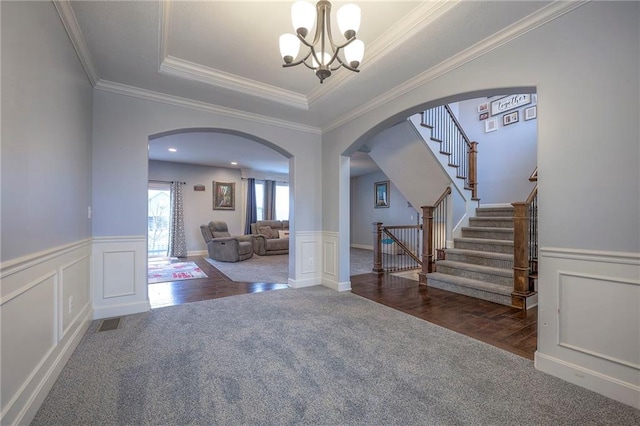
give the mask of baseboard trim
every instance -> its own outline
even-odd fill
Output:
[[[208,257],[208,251],[206,250],[196,250],[192,251],[188,251],[187,253],[187,256],[201,256]]]
[[[296,280],[289,278],[288,281],[288,285],[293,288],[302,288],[315,286],[320,285],[320,284],[319,280],[315,278],[311,278],[301,279]]]
[[[602,374],[539,352],[538,350],[534,356],[534,362],[535,368],[541,371],[552,375],[574,384],[585,388],[638,409],[640,409],[640,387]]]
[[[149,301],[148,300],[143,302],[128,303],[124,304],[107,306],[103,307],[94,307],[94,313],[93,318],[94,320],[107,318],[138,313],[146,312],[151,309]]]
[[[367,250],[373,251],[374,249],[374,247],[370,245],[352,244],[349,246],[352,248]]]
[[[331,280],[323,279],[322,284],[324,286],[336,291],[340,292],[351,291],[351,283],[350,281],[344,282],[338,282]]]
[[[21,410],[18,413],[13,424],[27,424],[31,422],[57,379],[62,370],[77,347],[91,324],[93,313],[90,305],[87,304],[86,311],[78,321],[78,324],[73,333],[58,353],[42,379],[28,398]],[[3,415],[2,421],[5,419]]]

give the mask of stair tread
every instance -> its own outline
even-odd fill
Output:
[[[464,270],[477,272],[508,277],[513,277],[513,269],[507,269],[469,263],[456,261],[446,260],[441,260],[437,264]]]
[[[493,227],[485,227],[474,226],[470,227],[462,227],[462,230],[480,231],[489,232],[506,233],[513,232],[514,228]]]
[[[504,285],[489,283],[482,281],[435,272],[427,274],[427,287],[428,285],[428,280],[432,279],[470,288],[474,288],[494,293],[506,295],[510,295],[512,291],[512,288]]]
[[[511,254],[481,251],[467,249],[453,248],[447,248],[444,252],[448,253],[472,256],[479,257],[496,259],[509,261],[513,261],[513,255]]]
[[[456,241],[465,242],[470,242],[484,244],[509,245],[513,246],[513,241],[505,240],[490,239],[482,238],[477,238],[462,237],[458,238],[454,238],[454,244]]]

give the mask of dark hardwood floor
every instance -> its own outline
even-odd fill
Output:
[[[224,274],[200,257],[189,257],[176,260],[174,262],[194,261],[208,277],[206,278],[185,280],[148,284],[148,294],[152,309],[181,304],[224,297],[287,288],[289,286],[282,284],[234,282]]]
[[[506,306],[420,285],[416,281],[387,274],[380,277],[374,274],[351,275],[351,285],[353,293],[409,314],[532,360],[537,347],[537,308],[528,309],[527,318],[523,318],[520,310]]]
[[[362,274],[351,277],[352,293],[495,346],[532,360],[537,346],[537,308],[530,309],[526,318],[521,318],[521,310],[433,288],[427,288],[410,279],[388,275]],[[188,257],[186,261],[193,261],[207,274],[208,278],[186,280],[149,284],[148,291],[152,309],[192,302],[250,293],[288,288],[283,284],[234,282],[215,268],[201,257]]]

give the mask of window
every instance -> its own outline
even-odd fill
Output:
[[[276,205],[275,220],[289,220],[289,186],[285,183],[280,183],[276,185],[275,203]],[[265,203],[265,181],[255,181],[256,206],[257,220],[265,220],[265,215],[264,209]]]
[[[167,255],[169,236],[170,204],[170,189],[168,185],[164,184],[150,183],[148,190],[148,256],[150,257]]]

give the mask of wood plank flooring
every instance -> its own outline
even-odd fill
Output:
[[[234,282],[202,258],[202,257],[186,257],[186,261],[194,261],[208,277],[204,278],[148,284],[148,294],[152,309],[186,303],[244,294],[288,288],[288,286],[283,284]],[[173,262],[185,262],[183,258]]]
[[[530,309],[526,319],[521,318],[521,311],[513,308],[433,288],[427,288],[410,279],[389,275],[362,274],[351,277],[352,293],[398,310],[511,352],[531,360],[537,347],[537,308]],[[288,288],[283,284],[234,282],[201,257],[188,257],[186,261],[193,261],[207,274],[207,278],[148,284],[148,293],[152,309],[192,302],[250,293]]]
[[[371,300],[468,336],[532,360],[537,347],[537,308],[528,309],[527,318],[522,318],[520,310],[506,306],[420,285],[415,281],[405,278],[389,275],[364,274],[351,276],[352,293],[356,294]]]

